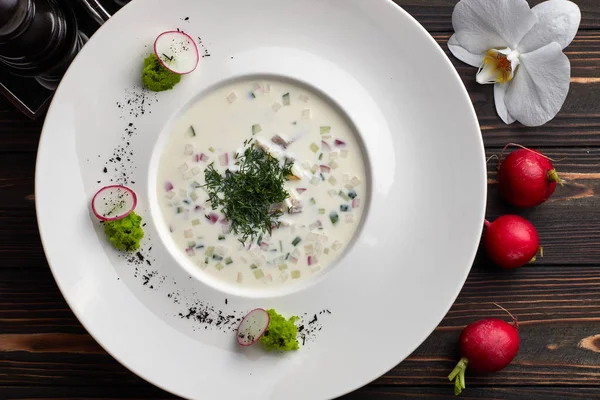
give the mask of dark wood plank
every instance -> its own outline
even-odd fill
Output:
[[[520,319],[521,348],[515,361],[505,370],[497,374],[486,376],[468,376],[468,383],[477,386],[528,385],[565,385],[598,386],[600,338],[600,295],[600,270],[596,267],[542,267],[531,265],[511,273],[479,267],[474,268],[457,301],[435,332],[405,361],[381,378],[375,383],[390,385],[447,385],[446,377],[458,357],[455,343],[464,325],[481,318],[492,317],[506,318],[506,314],[491,303],[496,302],[507,308]],[[47,271],[32,272],[25,274],[15,269],[0,270],[0,384],[39,386],[92,386],[102,382],[144,386],[144,383],[102,351],[86,333],[71,313]]]
[[[587,399],[591,400],[600,398],[600,388],[584,388],[558,387],[543,389],[536,387],[520,386],[522,387],[509,387],[483,388],[474,386],[468,388],[458,398],[484,400],[564,400]],[[341,398],[344,400],[356,400],[363,399],[374,400],[407,399],[418,398],[443,400],[457,399],[452,392],[452,388],[444,387],[417,387],[413,386],[409,387],[379,386],[372,387],[368,386]]]
[[[600,32],[580,32],[572,43],[565,51],[571,62],[571,87],[565,103],[556,118],[541,127],[525,127],[518,123],[507,125],[500,120],[495,110],[492,85],[481,85],[475,82],[476,68],[469,66],[454,58],[447,48],[447,44],[450,34],[435,34],[434,38],[446,53],[459,73],[469,93],[480,122],[482,133],[486,146],[502,146],[509,142],[518,142],[527,146],[600,146],[600,112],[597,106],[600,102],[600,79],[597,66],[600,59]]]
[[[9,386],[0,388],[0,397],[9,400],[38,400],[59,399],[64,400],[99,399],[139,399],[154,400],[177,399],[179,398],[149,385],[145,387],[100,386],[92,387],[29,387]],[[467,399],[490,400],[520,400],[524,399],[535,400],[600,399],[600,388],[584,388],[558,387],[550,389],[541,389],[534,387],[492,388],[482,388],[474,386],[462,393],[461,398]],[[378,400],[419,398],[436,399],[456,399],[450,388],[442,387],[422,387],[416,386],[404,387],[370,386],[338,399],[343,400],[357,400],[361,399]]]
[[[8,101],[4,96],[0,95],[0,135],[1,141],[0,152],[29,151],[33,151],[37,149],[37,145],[44,120],[44,115],[35,121],[30,119],[26,116],[18,111],[15,106]]]
[[[600,224],[600,214],[596,211],[600,206],[600,148],[541,148],[548,156],[561,161],[556,163],[557,169],[565,181],[565,186],[557,189],[553,197],[543,205],[529,210],[517,210],[504,203],[499,195],[496,183],[496,161],[491,159],[488,165],[489,175],[487,215],[490,220],[502,214],[511,213],[518,213],[529,218],[539,231],[546,256],[538,261],[540,265],[567,265],[596,264],[600,258],[600,232],[597,228]],[[33,199],[33,153],[17,153],[0,156],[0,257],[5,268],[47,268],[38,232]],[[499,148],[488,147],[488,155],[501,153]],[[478,265],[486,265],[486,260],[482,259]]]
[[[562,266],[543,266],[532,264],[514,271],[505,271],[484,267],[474,267],[454,306],[440,325],[446,330],[458,329],[473,319],[489,316],[501,316],[506,315],[500,310],[491,304],[496,301],[514,312],[522,323],[528,325],[538,325],[567,322],[573,319],[579,320],[587,318],[592,322],[600,320],[600,269],[595,266],[572,266],[567,269]],[[2,324],[0,335],[8,334],[63,333],[81,334],[85,332],[79,325],[64,301],[48,269],[32,269],[25,274],[17,269],[0,269],[0,320]],[[53,338],[41,337],[41,341]]]
[[[32,152],[8,152],[0,155],[0,206],[29,207],[35,203],[33,203],[35,164],[36,151]],[[0,133],[0,150],[2,147],[2,137]],[[0,121],[0,127],[2,126]]]
[[[451,17],[454,7],[459,0],[392,0],[399,5],[410,14],[430,32],[443,32],[452,30],[452,22]],[[580,29],[587,30],[600,29],[600,10],[596,0],[575,0],[581,10],[582,18]],[[527,2],[533,7],[544,0],[531,0]]]
[[[180,398],[168,393],[156,387],[147,384],[143,386],[109,385],[90,387],[65,386],[59,387],[30,387],[6,385],[7,386],[0,386],[0,398],[7,400],[79,400],[88,399],[103,400],[134,399],[155,400],[178,399]]]
[[[598,64],[600,60],[600,32],[580,32],[566,52],[572,63],[572,82],[569,95],[561,111],[555,119],[541,127],[532,128],[524,127],[517,123],[507,126],[497,117],[493,99],[493,87],[489,85],[480,85],[475,82],[476,69],[457,60],[449,53],[446,43],[451,34],[447,32],[434,34],[434,37],[447,54],[459,73],[471,97],[479,119],[486,146],[503,146],[506,142],[516,141],[528,146],[600,146],[600,111],[597,106],[600,102],[600,77],[598,73]],[[32,152],[36,150],[42,124],[42,120],[32,121],[23,116],[4,98],[0,96],[0,137],[2,141],[0,153],[28,151]]]
[[[3,270],[10,268],[23,269],[27,270],[30,267],[39,268],[44,270],[48,269],[38,230],[34,207],[32,203],[30,204],[26,206],[7,208],[0,208],[0,264]],[[3,192],[0,191],[0,199]]]

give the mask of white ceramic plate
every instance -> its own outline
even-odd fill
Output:
[[[486,190],[484,150],[475,114],[461,80],[440,48],[419,24],[388,0],[220,0],[132,1],[93,36],[69,69],[54,98],[45,123],[38,154],[36,177],[37,212],[42,239],[53,273],[66,300],[84,326],[105,349],[132,371],[154,384],[188,399],[308,399],[331,398],[356,389],[386,372],[410,354],[433,330],[453,303],[471,267],[482,228]],[[272,298],[242,298],[217,291],[186,275],[159,239],[150,213],[148,188],[150,163],[158,136],[185,105],[211,87],[232,78],[267,74],[295,79],[324,92],[348,114],[361,134],[371,171],[371,201],[360,235],[337,267],[306,290]],[[138,210],[147,223],[141,258],[118,255],[107,243],[99,223],[92,218],[89,203],[96,190],[111,180],[129,184],[139,194]],[[173,90],[157,94],[143,93],[138,82],[143,57],[151,51],[153,40],[161,31],[180,28],[202,41],[200,67]],[[308,332],[304,346],[297,353],[269,354],[257,348],[242,350],[235,344],[232,323],[215,324],[222,315],[238,316],[255,307],[273,307],[287,315],[300,314]]]

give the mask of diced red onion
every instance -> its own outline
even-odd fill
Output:
[[[215,213],[210,213],[209,215],[209,219],[211,224],[215,224],[219,219],[219,216]]]
[[[360,199],[358,198],[354,198],[352,201],[352,208],[358,208],[360,205]]]
[[[194,155],[194,161],[197,162],[203,162],[207,161],[209,157],[203,153],[199,153]]]
[[[323,141],[321,141],[321,147],[322,151],[326,152],[330,152],[331,151],[331,147],[327,142]]]
[[[338,139],[335,139],[334,144],[337,147],[345,147],[346,145],[346,143],[345,142]]]
[[[170,182],[166,182],[165,185],[165,190],[168,192],[172,190],[173,190],[174,187],[172,183]]]
[[[325,165],[320,165],[320,168],[321,172],[325,173],[329,173],[331,170],[331,168],[329,166]]]
[[[219,161],[221,166],[227,166],[229,163],[229,154],[227,153],[223,153],[223,154],[219,156]]]
[[[300,194],[301,194],[307,190],[306,188],[296,188],[297,193]]]

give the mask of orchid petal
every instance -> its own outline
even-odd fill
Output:
[[[548,0],[537,5],[531,9],[538,18],[538,22],[534,26],[523,38],[518,46],[518,50],[522,53],[526,53],[540,48],[552,42],[557,42],[563,49],[569,45],[577,33],[581,18],[581,13],[579,7],[571,1],[563,0]]]
[[[460,44],[453,34],[448,41],[448,47],[451,52],[456,58],[469,65],[475,67],[480,67],[483,61],[484,55],[482,54],[473,54],[469,52],[463,47]]]
[[[515,50],[521,40],[537,21],[536,17],[525,0],[461,0],[455,7],[452,18],[456,38],[462,47],[472,54],[482,54],[492,48],[498,48],[509,47]]]
[[[521,54],[520,59],[521,63],[508,89],[504,100],[509,114],[524,125],[529,126],[539,126],[549,121],[558,113],[566,98],[569,89],[570,79],[570,64],[559,43],[553,42],[537,50],[525,54]]]
[[[510,85],[505,83],[499,83],[494,85],[494,97],[496,109],[497,113],[505,124],[509,125],[515,122],[515,118],[511,116],[508,112],[505,102],[505,95]]]

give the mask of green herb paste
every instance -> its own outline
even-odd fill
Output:
[[[162,65],[156,55],[152,52],[144,61],[144,65],[142,73],[142,83],[149,89],[157,92],[172,89],[181,80],[181,76],[170,71]]]
[[[265,348],[269,351],[282,351],[299,350],[299,344],[297,338],[297,328],[294,322],[299,319],[297,316],[292,316],[287,320],[273,309],[266,310],[270,317],[270,322],[267,329],[263,335],[259,340],[264,344]]]
[[[141,224],[142,218],[133,212],[124,218],[114,221],[108,221],[104,223],[105,227],[105,233],[110,241],[116,249],[126,251],[133,251],[139,249],[141,239],[145,236]]]

